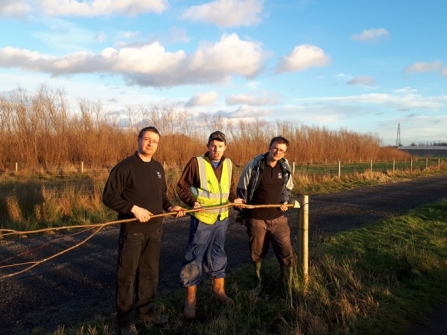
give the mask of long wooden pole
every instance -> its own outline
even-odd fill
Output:
[[[45,228],[37,230],[25,231],[20,231],[8,229],[0,229],[0,237],[4,237],[12,235],[26,235],[36,233],[41,233],[47,231],[54,231],[67,229],[90,228],[99,227],[130,222],[137,221],[136,217],[122,220],[112,221],[104,223],[91,224],[77,225],[58,227]],[[191,213],[205,210],[224,208],[235,206],[236,207],[241,207],[250,209],[257,208],[272,208],[284,206],[281,204],[264,204],[256,205],[244,204],[228,203],[223,205],[206,207],[196,208],[185,210],[185,213]],[[150,218],[156,218],[160,217],[173,216],[177,214],[177,212],[167,212],[159,214],[151,215]],[[285,207],[300,208],[300,204],[296,201],[292,204],[286,204]]]

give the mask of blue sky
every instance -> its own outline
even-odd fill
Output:
[[[202,113],[217,114],[233,122],[258,118],[274,122],[278,120],[336,130],[340,129],[377,135],[385,145],[396,145],[398,124],[402,145],[447,141],[447,19],[447,1],[437,0],[301,0],[224,0],[208,1],[152,0],[0,0],[0,92],[6,94],[19,88],[34,92],[42,83],[53,89],[63,89],[75,103],[80,99],[100,101],[105,111],[118,111],[145,105],[166,106],[198,116]]]

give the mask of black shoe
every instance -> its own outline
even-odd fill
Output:
[[[165,324],[168,323],[169,319],[168,315],[164,315],[159,313],[154,313],[150,314],[140,315],[139,320],[144,323],[150,323],[157,326],[160,326]]]
[[[138,333],[134,324],[131,325],[127,327],[122,327],[121,330],[121,335],[138,335]]]

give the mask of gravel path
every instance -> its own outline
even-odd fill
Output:
[[[90,320],[96,315],[111,315],[114,310],[115,272],[117,249],[118,225],[104,229],[85,244],[71,251],[19,275],[0,280],[0,335],[29,334],[36,328],[46,331],[55,331],[59,325],[69,326]],[[311,196],[309,200],[309,231],[311,238],[324,233],[333,233],[351,229],[376,220],[405,213],[411,208],[436,201],[447,196],[447,176],[434,176],[405,182],[369,187],[327,195]],[[63,234],[49,235],[19,240],[7,239],[0,240],[0,266],[19,263],[44,258],[75,244],[88,235],[88,233],[73,235],[74,231]],[[160,280],[159,291],[178,288],[179,269],[187,241],[189,225],[188,218],[173,219],[167,218],[164,224],[163,246],[160,267]],[[227,272],[230,276],[232,270],[250,262],[245,230],[243,226],[234,222],[229,225],[226,246],[229,261]],[[415,326],[410,335],[447,334],[447,304],[438,304],[429,325]],[[296,239],[297,211],[290,209],[287,213],[293,232],[293,239]],[[19,270],[15,269],[0,269],[0,276]],[[21,255],[10,260],[7,259],[17,255]]]

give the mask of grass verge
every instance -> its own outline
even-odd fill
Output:
[[[310,253],[309,281],[306,286],[295,272],[292,299],[286,298],[279,280],[279,267],[274,258],[265,261],[264,292],[259,296],[252,296],[248,293],[253,279],[253,269],[249,267],[233,270],[228,276],[227,291],[237,302],[234,307],[224,308],[217,302],[211,299],[211,287],[207,281],[198,288],[197,320],[186,322],[182,315],[182,305],[184,291],[180,289],[161,293],[158,309],[170,315],[170,322],[165,326],[137,325],[140,335],[157,334],[220,334],[255,334],[259,335],[276,334],[307,334],[311,335],[342,334],[407,334],[412,324],[426,320],[430,314],[433,304],[447,300],[447,287],[444,282],[447,277],[447,222],[446,217],[447,199],[414,209],[404,215],[379,221],[355,230],[322,237],[311,241]],[[70,328],[59,328],[53,335],[83,334],[96,335],[118,334],[113,315],[97,318],[90,322]]]

